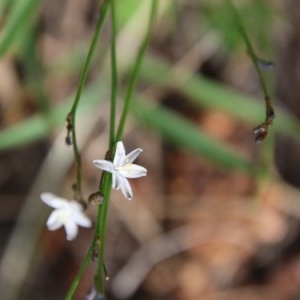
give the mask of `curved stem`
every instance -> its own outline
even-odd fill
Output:
[[[261,86],[264,94],[265,104],[265,121],[254,128],[253,132],[256,134],[255,142],[258,143],[262,142],[265,138],[267,136],[269,127],[271,126],[275,117],[275,113],[271,103],[271,101],[263,75],[259,65],[258,58],[253,48],[251,43],[238,12],[232,1],[233,0],[227,0],[227,3],[230,8],[235,20],[237,26],[246,44],[248,53],[254,65]]]
[[[253,48],[249,38],[245,29],[242,22],[238,12],[231,0],[228,0],[229,5],[235,17],[236,23],[243,38],[247,47],[247,49],[249,56],[250,56],[253,63],[256,71],[259,78],[260,84],[263,90],[264,95],[265,97],[269,97],[266,85],[260,68],[258,62],[257,56]]]
[[[81,175],[81,159],[78,148],[76,137],[76,113],[77,109],[87,76],[98,39],[100,33],[104,23],[107,12],[109,2],[105,1],[101,7],[99,13],[99,17],[90,46],[83,69],[81,74],[80,81],[74,101],[71,110],[67,117],[68,126],[67,124],[68,135],[66,141],[72,143],[76,166],[77,180],[77,185],[76,189],[79,200],[82,200]],[[75,293],[79,283],[86,269],[92,258],[93,253],[94,249],[95,239],[94,239],[73,282],[64,300],[69,300],[73,299]],[[68,139],[70,132],[72,137],[71,141]]]

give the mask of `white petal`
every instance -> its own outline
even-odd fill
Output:
[[[84,227],[88,228],[92,226],[92,222],[91,221],[85,214],[81,213],[73,213],[72,216],[72,221],[77,224],[83,227]]]
[[[70,220],[70,221],[65,224],[65,229],[67,236],[67,240],[74,240],[76,237],[78,233],[78,228],[77,224]]]
[[[120,173],[115,171],[113,174],[112,179],[112,188],[116,189],[120,189],[122,182],[123,179],[122,176],[119,174]]]
[[[117,142],[116,150],[113,163],[115,167],[116,166],[119,166],[124,163],[125,157],[125,149],[123,144],[120,140],[119,142]]]
[[[95,166],[101,169],[112,173],[114,169],[114,166],[112,162],[105,160],[94,160],[93,163]]]
[[[118,169],[119,173],[123,176],[129,178],[138,178],[144,176],[146,176],[148,170],[143,167],[135,164],[127,164],[122,167],[123,168]]]
[[[141,148],[137,148],[139,149],[136,149],[131,152],[127,155],[126,154],[125,161],[125,162],[132,163],[139,155],[143,150]]]
[[[42,201],[49,206],[54,208],[56,209],[67,208],[68,206],[68,202],[66,199],[58,197],[55,195],[51,193],[45,192],[40,195]]]
[[[54,210],[50,215],[48,219],[46,224],[49,230],[53,231],[59,228],[63,225],[63,221],[61,217],[60,211],[56,210]]]
[[[133,196],[131,187],[128,180],[125,178],[123,178],[121,188],[121,190],[124,196],[129,200],[131,200]]]
[[[69,205],[68,210],[72,211],[70,212],[73,213],[77,213],[77,212],[81,213],[83,210],[83,206],[79,203],[77,201],[71,200],[70,202],[69,200]]]

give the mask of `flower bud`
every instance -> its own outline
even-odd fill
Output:
[[[98,205],[102,204],[104,197],[102,193],[103,192],[98,191],[96,192],[91,194],[88,198],[88,203],[92,205]]]

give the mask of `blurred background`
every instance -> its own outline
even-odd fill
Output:
[[[240,299],[300,299],[300,179],[299,106],[300,89],[300,0],[236,0],[236,6],[258,57],[275,64],[275,68],[263,68],[264,75],[275,109],[276,119],[265,141],[255,145],[252,129],[263,121],[265,116],[264,96],[251,60],[226,1],[160,0],[156,25],[142,65],[131,113],[127,123],[123,141],[128,152],[138,147],[144,150],[136,162],[148,169],[148,177],[131,181],[135,198],[128,202],[119,191],[113,191],[110,204],[106,245],[106,265],[110,279],[107,283],[107,299],[157,300]],[[93,238],[93,229],[80,229],[76,241],[66,242],[64,229],[49,232],[45,224],[51,210],[40,202],[40,192],[50,191],[66,198],[73,198],[72,186],[76,177],[72,148],[65,144],[67,114],[71,107],[102,1],[92,0],[0,0],[0,270],[1,299],[63,299],[79,268]],[[108,141],[110,83],[110,66],[109,53],[111,30],[108,13],[78,110],[77,133],[82,154],[83,176],[83,193],[86,198],[97,189],[100,175],[91,161],[104,158]],[[146,29],[151,0],[119,0],[117,4],[118,36],[118,69],[119,73],[118,112],[121,111],[133,61]],[[79,287],[75,299],[83,299],[92,285],[97,263],[91,262]],[[87,213],[95,224],[98,206],[89,206]]]

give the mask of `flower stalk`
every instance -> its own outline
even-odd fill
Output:
[[[144,38],[139,49],[133,68],[132,74],[129,83],[119,124],[116,136],[112,139],[112,133],[113,131],[110,127],[110,148],[107,153],[107,160],[112,161],[113,154],[116,146],[116,142],[122,140],[123,133],[130,106],[137,81],[141,64],[150,39],[155,20],[156,13],[158,4],[157,0],[152,0],[149,21],[145,37]],[[106,170],[101,176],[99,191],[105,196],[102,204],[99,208],[95,236],[101,236],[100,250],[97,273],[95,277],[95,283],[97,291],[104,294],[104,283],[107,276],[104,271],[104,255],[107,217],[111,188],[113,181],[112,175]],[[113,67],[115,69],[113,56],[112,59],[112,85],[117,86],[117,77],[113,76],[114,72]],[[112,92],[111,103],[111,114],[112,116],[115,103],[114,104],[115,99],[113,98],[114,94]],[[113,186],[121,188],[121,185],[115,185]],[[116,16],[112,13],[112,19]],[[112,5],[114,5],[114,1],[111,1]],[[113,30],[113,35],[117,32]],[[123,189],[124,187],[124,180],[123,182]],[[112,53],[114,55],[113,50]]]
[[[154,25],[155,21],[158,2],[157,0],[152,0],[151,4],[151,8],[149,21],[146,34],[144,38],[138,51],[137,57],[135,63],[134,63],[132,72],[125,99],[124,107],[122,113],[116,136],[116,141],[122,140],[123,133],[126,120],[128,113],[132,100],[133,95],[136,85],[140,69],[145,52],[148,46],[151,35]]]
[[[71,110],[67,116],[67,132],[66,143],[73,146],[73,149],[76,167],[76,181],[77,183],[76,188],[76,192],[77,200],[82,201],[83,198],[82,193],[82,186],[81,163],[81,157],[79,152],[77,140],[76,135],[76,114],[78,106],[84,86],[86,81],[87,75],[91,65],[92,60],[95,50],[98,39],[105,20],[108,8],[109,3],[110,2],[106,0],[101,7],[99,12],[99,16],[91,43],[89,49],[83,69],[81,75],[80,80],[74,101]]]
[[[141,64],[147,47],[149,42],[154,23],[157,7],[157,0],[152,0],[150,16],[146,34],[139,49],[132,71],[117,132],[115,128],[117,91],[118,85],[118,79],[116,43],[117,32],[115,6],[115,0],[106,0],[100,10],[100,16],[82,74],[77,93],[71,110],[67,118],[67,142],[73,144],[74,154],[77,167],[77,186],[79,197],[82,197],[81,186],[81,161],[76,141],[75,122],[75,116],[80,97],[90,65],[96,42],[108,8],[110,5],[112,25],[111,50],[111,88],[110,111],[109,144],[109,148],[106,155],[105,160],[95,160],[94,165],[104,170],[99,183],[99,190],[89,197],[89,204],[99,204],[98,214],[95,229],[94,238],[82,265],[70,289],[66,298],[67,300],[72,299],[79,283],[88,264],[91,260],[98,261],[97,271],[94,280],[94,286],[96,294],[104,295],[104,284],[108,277],[104,261],[105,240],[108,210],[111,191],[112,187],[116,189],[121,189],[124,196],[128,199],[132,199],[132,191],[129,182],[127,178],[135,178],[146,175],[147,169],[132,163],[142,151],[139,148],[126,155],[123,143],[121,141],[132,98],[137,81]]]
[[[76,291],[77,288],[84,273],[92,258],[93,251],[94,247],[94,241],[93,241],[85,257],[77,274],[71,285],[69,290],[65,298],[65,300],[72,300]]]
[[[237,26],[242,37],[246,45],[248,54],[252,61],[259,79],[260,84],[264,94],[265,106],[265,121],[253,129],[253,133],[256,135],[255,140],[256,143],[261,143],[266,137],[268,133],[269,128],[272,124],[275,117],[275,113],[271,103],[271,101],[264,78],[262,72],[261,68],[262,60],[257,56],[251,43],[238,12],[232,1],[233,0],[227,0],[227,3],[230,8]],[[268,62],[268,65],[274,65],[270,62]]]
[[[111,92],[110,115],[109,138],[109,148],[112,149],[114,145],[115,141],[115,128],[116,108],[117,92],[118,84],[117,61],[116,46],[117,28],[116,19],[115,4],[115,0],[111,0],[111,25],[112,29],[111,46]]]

